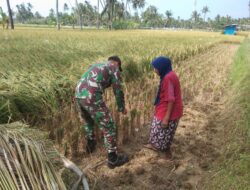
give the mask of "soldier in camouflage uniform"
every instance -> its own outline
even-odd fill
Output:
[[[124,155],[117,155],[116,148],[116,127],[109,111],[104,101],[102,96],[105,89],[111,86],[113,87],[113,91],[115,96],[119,112],[126,114],[127,112],[125,107],[124,94],[122,90],[121,67],[121,62],[120,58],[116,56],[108,57],[108,62],[104,63],[96,64],[92,65],[83,75],[76,88],[76,92],[75,94],[77,106],[82,119],[86,121],[84,127],[87,140],[87,144],[86,149],[88,153],[92,153],[95,149],[96,143],[94,132],[94,123],[103,131],[104,139],[104,143],[106,148],[108,152],[108,166],[111,168],[122,165],[128,161],[128,157]]]

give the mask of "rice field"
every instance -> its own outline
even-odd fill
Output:
[[[243,36],[236,36],[230,37],[222,35],[220,33],[180,31],[182,32],[156,31],[102,31],[90,30],[82,32],[80,31],[64,31],[21,29],[13,31],[1,31],[0,40],[0,123],[5,123],[22,120],[32,125],[42,126],[50,131],[50,139],[56,139],[60,145],[64,136],[68,136],[68,139],[74,139],[70,144],[72,150],[78,152],[78,138],[80,128],[72,102],[75,85],[86,68],[93,63],[105,61],[107,57],[115,54],[122,58],[124,70],[123,75],[125,83],[124,87],[129,110],[128,116],[124,118],[120,118],[116,111],[115,105],[110,92],[106,93],[105,97],[112,112],[118,126],[131,126],[127,131],[121,131],[122,137],[118,138],[120,143],[126,140],[136,130],[136,126],[140,126],[146,123],[151,113],[152,103],[158,83],[156,78],[151,71],[150,63],[153,58],[160,55],[165,55],[171,58],[176,69],[182,70],[181,62],[204,52],[210,51],[211,48],[225,42],[234,43],[239,43],[243,40]],[[187,79],[183,83],[191,83],[201,80],[192,74],[192,68],[182,71],[183,77]],[[72,128],[74,128],[76,132],[72,134]],[[197,65],[202,71],[202,65]],[[122,127],[118,129],[123,130]]]
[[[180,77],[184,101],[186,107],[181,128],[177,135],[177,142],[182,143],[180,139],[184,138],[184,143],[189,143],[190,133],[193,132],[192,125],[197,124],[196,132],[197,138],[193,138],[201,151],[216,151],[211,147],[206,148],[206,143],[210,141],[203,132],[205,127],[209,124],[210,110],[219,109],[217,105],[228,80],[226,76],[234,55],[240,44],[244,39],[246,35],[234,36],[227,36],[211,32],[179,31],[155,31],[145,30],[123,31],[98,31],[94,30],[82,31],[55,31],[51,29],[41,29],[19,28],[14,31],[1,31],[0,36],[0,125],[17,121],[21,121],[28,124],[32,127],[37,126],[42,130],[48,132],[48,136],[63,155],[75,158],[84,151],[84,140],[81,126],[72,100],[77,82],[88,66],[94,63],[105,61],[110,55],[119,55],[123,62],[123,69],[124,89],[128,113],[125,117],[117,114],[114,98],[111,90],[107,90],[104,97],[116,123],[118,135],[118,145],[134,140],[140,147],[141,141],[145,138],[147,127],[153,112],[153,103],[159,80],[152,71],[150,63],[153,58],[160,55],[168,56],[172,59],[174,69]],[[87,173],[92,185],[99,185],[106,180],[114,184],[120,182],[104,176],[103,173],[109,173],[103,167],[95,172]],[[131,162],[130,172],[134,170],[136,174],[127,173],[121,169],[116,172],[111,172],[109,176],[121,174],[127,180],[124,184],[127,188],[130,175],[137,175],[138,164],[136,159]],[[137,151],[136,146],[129,149],[137,155],[139,160],[144,161],[148,159],[155,160],[156,156],[151,153],[147,155],[142,151]],[[131,188],[135,185],[135,189],[143,185],[148,188],[155,183],[146,184],[141,181],[146,177],[142,175],[132,183]],[[174,144],[178,156],[183,155],[183,151],[187,153],[188,158],[191,151],[189,146],[178,146]],[[98,161],[104,156],[100,152],[93,156],[91,161]],[[159,168],[146,174],[158,177]],[[183,159],[182,168],[194,163]],[[164,165],[161,172],[171,172]],[[191,128],[185,131],[184,127],[191,125]],[[83,165],[89,162],[87,156]],[[99,142],[103,138],[99,134]],[[115,186],[107,186],[107,190]]]

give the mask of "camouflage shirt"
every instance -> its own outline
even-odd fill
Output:
[[[90,103],[97,104],[101,103],[103,101],[102,97],[102,93],[103,95],[105,89],[111,86],[113,87],[113,91],[115,95],[118,108],[118,111],[122,112],[123,111],[125,107],[124,94],[122,90],[122,85],[123,85],[121,77],[121,74],[118,67],[115,65],[108,62],[109,63],[103,63],[91,65],[89,69],[83,74],[80,80],[77,85],[75,95],[76,98],[85,99],[87,99]]]

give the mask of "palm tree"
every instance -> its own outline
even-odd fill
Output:
[[[67,12],[69,9],[67,2],[66,4],[65,2],[63,8],[64,12]]]
[[[197,11],[193,11],[191,18],[196,22],[200,19],[200,15]]]
[[[250,18],[250,0],[248,5],[249,7],[249,20]]]
[[[132,7],[136,10],[139,8],[140,9],[144,8],[145,4],[145,0],[132,0]]]
[[[59,16],[58,6],[59,6],[58,0],[56,0],[56,10],[57,24],[57,29],[60,30]]]
[[[135,11],[137,15],[139,15],[138,10],[139,8],[140,10],[144,8],[146,3],[145,0],[132,0],[131,4],[132,2],[132,6]]]
[[[207,13],[211,11],[209,10],[208,6],[204,6],[202,10],[201,10],[204,15],[204,21],[205,23],[206,15]]]
[[[137,13],[139,8],[140,9],[144,8],[146,3],[145,0],[126,0],[125,11],[127,13],[129,8],[130,8],[129,4],[131,3],[133,8]],[[123,4],[123,1],[122,2]]]
[[[11,27],[11,29],[14,29],[14,24],[13,20],[12,11],[10,7],[10,3],[9,0],[7,0],[7,4],[9,16]]]
[[[30,10],[34,7],[33,6],[31,3],[27,3],[27,7],[28,11],[32,11]]]
[[[136,10],[139,8],[143,8],[145,5],[145,0],[126,0],[126,4],[122,3],[124,2],[120,2],[117,0],[106,0],[105,3],[103,10],[101,14],[101,18],[104,14],[107,14],[108,16],[108,26],[111,31],[112,27],[113,19],[116,13],[119,15],[118,17],[124,16],[124,13],[120,12],[122,11],[126,13],[127,13],[127,8],[128,8],[130,3],[132,3],[133,8]]]
[[[2,7],[0,7],[0,22],[2,25],[3,29],[5,29],[5,25],[7,24],[6,29],[8,29],[8,23],[9,25],[8,20],[8,19],[7,15],[3,12]]]
[[[99,12],[100,4],[100,0],[97,0],[97,23],[96,21],[97,25],[98,30],[100,27],[100,21]]]
[[[172,18],[173,12],[172,14],[171,10],[167,10],[165,14],[166,14],[167,18],[167,24],[168,22],[170,26]]]
[[[130,4],[132,0],[126,0],[125,10],[126,14],[128,12],[129,4]]]
[[[77,14],[79,18],[80,25],[81,31],[83,28],[83,18],[81,12],[80,14],[80,10],[79,5],[77,0],[75,0],[76,8],[76,14]]]
[[[113,19],[114,13],[115,4],[116,0],[106,0],[106,3],[103,10],[101,14],[101,18],[106,12],[108,15],[108,27],[110,31],[112,28]]]
[[[115,4],[114,11],[114,15],[115,13],[114,17],[115,21],[117,18],[120,20],[125,17],[125,7],[124,3],[121,3],[117,1]]]

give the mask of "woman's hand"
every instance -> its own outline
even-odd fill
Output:
[[[174,102],[168,102],[168,105],[167,112],[163,119],[161,124],[162,128],[167,128],[168,127],[169,119],[170,121],[170,116],[172,112],[174,104]]]
[[[164,117],[161,123],[161,127],[163,128],[167,128],[168,127],[169,119],[168,117]]]

